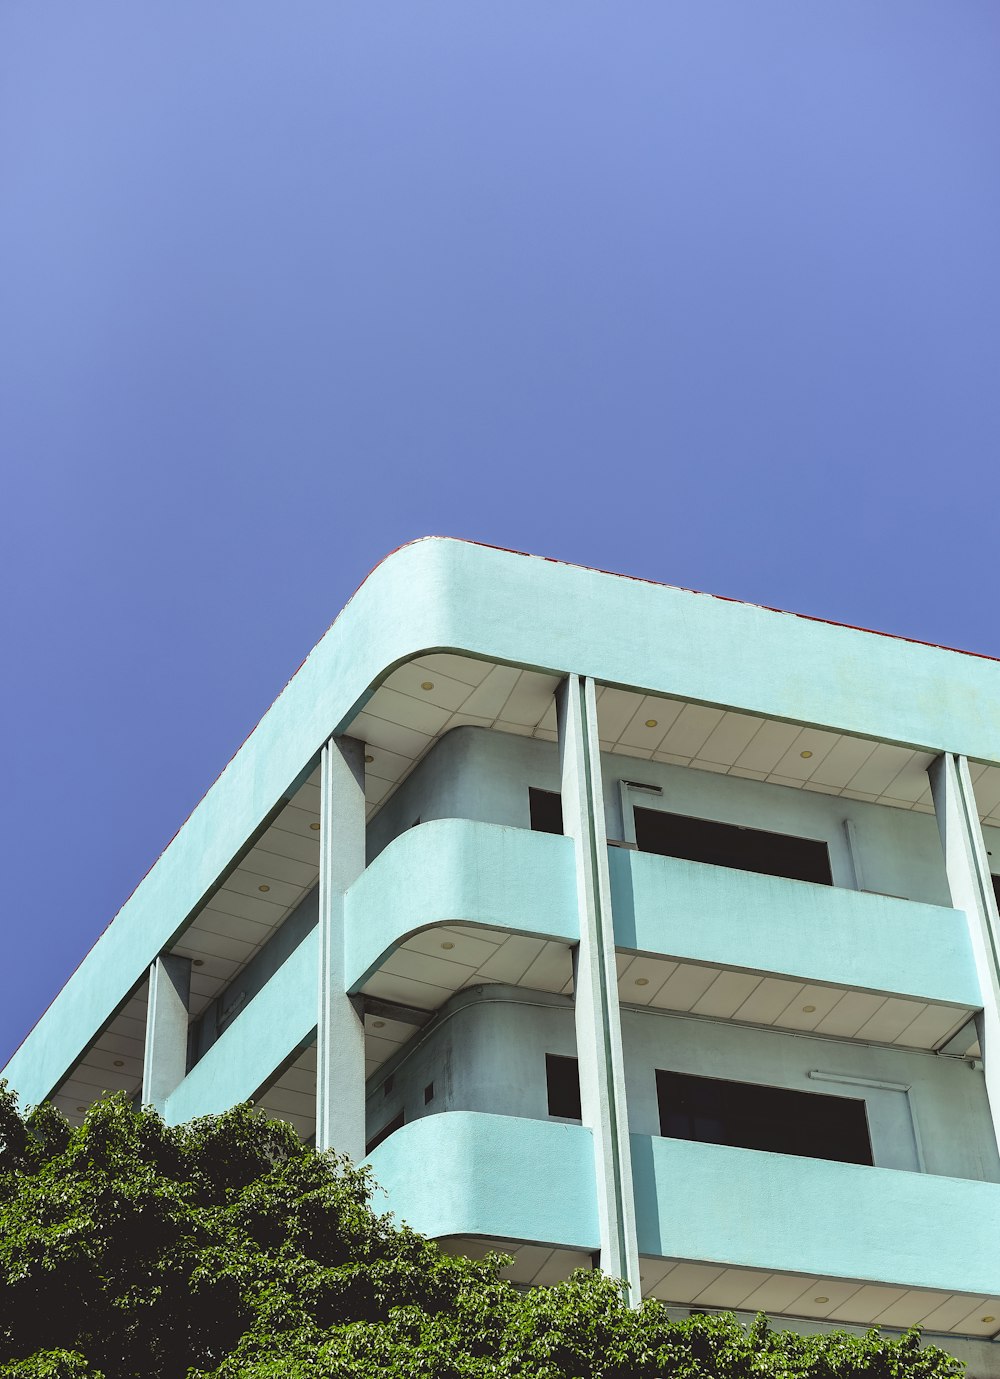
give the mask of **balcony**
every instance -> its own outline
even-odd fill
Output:
[[[655,1137],[631,1137],[640,1250],[647,1289],[666,1301],[782,1313],[846,1323],[903,1326],[919,1323],[932,1331],[991,1337],[1000,1330],[1000,1258],[994,1245],[1000,1226],[1000,1185]]]
[[[367,1160],[378,1183],[387,1190],[389,1210],[417,1230],[436,1238],[475,1237],[498,1241],[525,1241],[589,1255],[599,1247],[591,1132],[579,1126],[475,1112],[447,1112],[418,1119],[400,1128],[373,1151]]]
[[[671,962],[641,957],[619,971],[622,1001],[825,1034],[920,1048],[939,1048],[982,1002],[964,913],[943,907],[613,847],[610,858],[616,945],[636,953],[668,956]]]
[[[346,902],[346,969],[349,990],[426,1010],[437,1009],[456,989],[478,982],[513,981],[547,990],[563,990],[571,976],[570,947],[578,938],[573,845],[568,838],[460,819],[443,819],[416,826],[395,839],[351,887]]]

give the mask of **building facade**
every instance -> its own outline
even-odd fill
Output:
[[[389,1209],[457,1251],[508,1250],[516,1281],[547,1283],[592,1263],[678,1309],[764,1311],[798,1328],[920,1326],[982,1376],[1000,1376],[1000,1027],[1000,934],[991,858],[1000,873],[1000,663],[978,657],[464,542],[428,539],[396,551],[371,574],[134,893],[4,1071],[27,1105],[50,1097],[73,1119],[105,1090],[123,1088],[175,1124],[250,1099],[326,1147],[369,1159]]]

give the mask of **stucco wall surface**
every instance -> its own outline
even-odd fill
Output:
[[[850,821],[854,826],[866,885],[870,890],[937,906],[951,905],[936,820],[929,815],[693,769],[610,754],[601,755],[608,837],[620,840],[624,835],[619,781],[638,781],[661,789],[663,795],[635,797],[643,807],[816,839],[827,844],[836,887],[854,888],[854,875],[843,823]],[[530,826],[528,788],[560,791],[558,753],[555,744],[465,725],[450,732],[437,744],[369,824],[369,857],[375,857],[392,839],[410,827],[414,819],[466,818],[526,829]]]
[[[633,1136],[632,1149],[640,1252],[815,1276],[876,1281],[951,1292],[960,1278],[963,1291],[988,1296],[1000,1292],[1000,1255],[994,1246],[1000,1226],[1000,1186],[676,1140]]]
[[[403,1128],[377,1147],[367,1160],[378,1183],[386,1190],[388,1209],[417,1230],[435,1237],[460,1234],[542,1242],[593,1251],[598,1243],[594,1174],[593,1139],[583,1127],[469,1112],[454,1112],[421,1119]]]
[[[982,1004],[965,913],[917,902],[619,849],[609,850],[616,945],[622,948],[781,974],[843,986],[893,992],[973,1008]]]
[[[374,860],[347,892],[345,907],[348,988],[357,989],[382,956],[412,933],[429,925],[449,923],[500,928],[574,942],[579,938],[572,840],[562,837],[456,818],[423,823],[400,835]]]
[[[1000,1169],[982,1073],[961,1060],[898,1049],[865,1045],[626,1007],[621,1011],[630,1130],[652,1137],[660,1131],[655,1074],[660,1069],[864,1100],[877,1166],[971,1180],[1000,1181]],[[577,1056],[572,1001],[565,997],[497,984],[461,991],[443,1008],[434,1025],[419,1034],[369,1081],[367,1109],[369,1137],[402,1111],[408,1122],[453,1110],[490,1112],[512,1117],[548,1119],[545,1055]],[[433,1101],[424,1102],[424,1089],[433,1082]],[[383,1089],[390,1074],[393,1082],[388,1096]],[[815,1070],[825,1075],[822,1081],[810,1077]]]
[[[163,1113],[168,1124],[181,1124],[196,1116],[220,1113],[252,1096],[278,1067],[308,1039],[317,1023],[317,991],[318,931],[313,927],[266,984],[217,1039],[169,1097]]]
[[[928,749],[945,748],[989,761],[1000,757],[1000,666],[992,662],[731,602],[450,540],[431,539],[402,548],[375,570],[307,659],[122,909],[5,1070],[13,1085],[29,1103],[47,1094],[217,882],[239,849],[314,759],[324,739],[345,727],[390,667],[424,650],[454,650],[558,672],[573,670],[604,681],[711,703],[739,705],[756,714],[792,719]]]

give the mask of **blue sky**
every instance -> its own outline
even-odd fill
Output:
[[[28,1029],[370,567],[393,546],[424,533],[458,535],[999,655],[995,529],[1000,401],[1000,9],[990,0],[271,0],[57,0],[0,9],[0,443],[4,460],[3,585],[4,947],[0,1064]]]

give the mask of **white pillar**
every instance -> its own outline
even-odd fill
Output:
[[[345,970],[344,895],[365,867],[364,743],[348,738],[333,738],[323,747],[321,760],[320,870],[319,875],[319,980],[317,1046],[317,1101],[316,1148],[344,1153],[356,1161],[364,1157],[366,1140],[364,1027],[360,1004],[346,994]]]
[[[165,954],[158,957],[150,967],[141,1101],[143,1105],[151,1105],[162,1114],[166,1100],[185,1077],[187,1064],[191,958]]]
[[[580,939],[574,969],[574,995],[583,1123],[591,1130],[594,1140],[601,1269],[627,1282],[633,1306],[640,1302],[638,1257],[618,991],[594,681],[571,674],[557,693],[564,830],[575,842]]]
[[[984,1009],[977,1022],[980,1032],[985,1078],[995,1133],[1000,1145],[1000,921],[967,758],[945,752],[932,763],[928,770],[945,859],[947,877],[953,906],[966,912]]]

